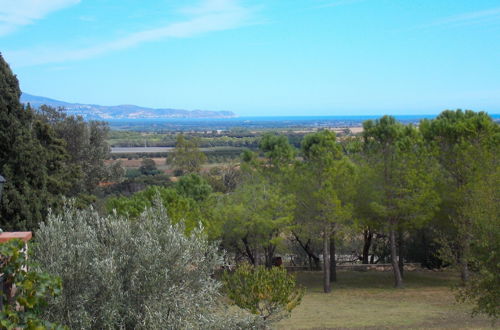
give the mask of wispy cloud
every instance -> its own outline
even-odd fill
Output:
[[[9,34],[13,32],[17,29],[22,26],[31,24],[53,12],[76,4],[80,2],[80,0],[0,0],[0,36]]]
[[[91,58],[104,54],[125,49],[139,45],[143,43],[150,42],[172,38],[186,38],[195,36],[206,33],[237,28],[250,23],[252,9],[243,6],[236,0],[205,0],[200,2],[197,6],[181,8],[180,11],[187,16],[185,20],[171,23],[165,26],[131,33],[124,37],[90,47],[68,50],[40,49],[33,51],[32,49],[28,50],[9,52],[7,54],[12,60],[13,64],[19,66],[28,66],[52,63],[57,63],[80,60]]]
[[[486,23],[491,22],[500,22],[500,6],[499,8],[495,8],[484,10],[470,12],[452,16],[440,19],[430,23],[419,26],[419,28],[426,28],[438,26],[455,26],[470,25]]]

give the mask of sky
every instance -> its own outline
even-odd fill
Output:
[[[483,110],[493,114],[500,114],[500,0],[191,0],[0,0],[0,51],[18,77],[23,92],[70,102],[106,105],[132,104],[156,108],[227,110],[243,116],[435,114],[445,109],[464,109]]]

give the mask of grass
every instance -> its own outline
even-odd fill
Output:
[[[459,281],[456,274],[448,272],[429,272],[425,271],[409,272],[405,273],[405,289],[393,289],[392,272],[367,272],[343,271],[338,273],[338,282],[333,284],[333,290],[328,295],[322,292],[322,272],[297,272],[297,279],[300,284],[306,287],[307,291],[300,306],[293,311],[291,317],[277,324],[276,329],[298,329],[361,328],[384,329],[404,328],[417,329],[439,328],[456,329],[486,329],[493,328],[491,321],[483,317],[470,318],[470,305],[456,303],[453,292],[450,288]]]

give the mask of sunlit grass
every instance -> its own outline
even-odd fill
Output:
[[[347,271],[338,273],[338,282],[334,283],[332,292],[326,295],[322,291],[322,280],[320,272],[302,272],[297,274],[298,282],[307,287],[307,292],[300,306],[295,309],[289,319],[284,320],[276,326],[280,329],[324,328],[454,328],[468,328],[475,329],[492,327],[491,322],[484,317],[470,318],[470,306],[456,303],[453,293],[450,287],[459,281],[456,275],[449,272],[432,272],[422,271],[405,273],[405,289],[393,289],[392,272],[363,272]]]

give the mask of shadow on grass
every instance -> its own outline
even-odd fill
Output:
[[[333,284],[333,289],[393,289],[394,285],[393,272],[363,271],[339,271],[337,274],[338,281]],[[424,271],[419,271],[405,272],[404,283],[404,287],[410,289],[437,287],[446,287],[450,288],[458,283],[458,277],[455,273],[447,271],[440,272]],[[304,286],[310,291],[314,292],[318,291],[322,291],[322,277],[323,275],[321,271],[305,271],[296,273],[297,281]]]

